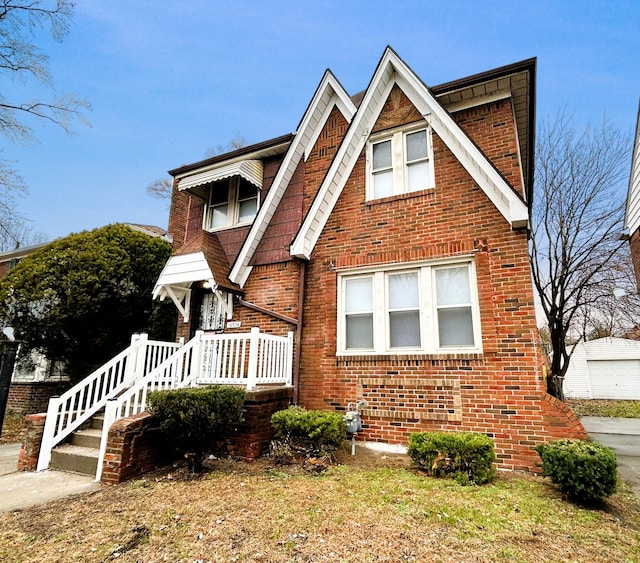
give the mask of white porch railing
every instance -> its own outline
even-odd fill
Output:
[[[145,335],[134,335],[131,346],[61,396],[50,400],[44,430],[37,470],[47,469],[51,458],[51,449],[87,421],[101,409],[105,407],[105,413],[96,480],[100,480],[109,427],[118,419],[146,411],[148,393],[152,391],[204,384],[221,384],[244,385],[249,391],[262,384],[292,385],[293,332],[284,337],[262,333],[254,327],[249,334],[204,334],[200,331],[187,345],[149,341]]]
[[[199,331],[195,337],[136,383],[115,398],[107,400],[97,467],[96,481],[100,480],[105,456],[109,429],[117,420],[143,412],[147,409],[147,397],[149,392],[204,384],[244,385],[250,390],[261,384],[273,384],[292,385],[293,333],[289,332],[287,338],[263,333],[254,327],[249,334],[205,334]]]
[[[152,370],[178,349],[182,344],[148,340],[146,334],[132,336],[131,345],[103,366],[60,396],[51,398],[49,402],[37,468],[38,471],[48,468],[51,456],[51,449],[83,424],[106,405],[107,400],[117,396],[134,381]]]

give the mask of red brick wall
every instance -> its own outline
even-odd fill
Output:
[[[35,471],[40,451],[46,415],[41,413],[39,414],[30,414],[25,417],[25,426],[23,432],[21,449],[19,453],[17,467],[18,471]]]
[[[109,430],[101,480],[105,484],[116,484],[138,476],[154,469],[170,461],[173,448],[167,447],[167,439],[160,430],[158,420],[146,412],[116,421]]]
[[[254,267],[245,288],[245,300],[267,309],[294,319],[298,317],[299,265],[293,261]],[[251,327],[258,326],[262,331],[283,336],[290,331],[295,331],[295,326],[290,323],[236,304],[234,307],[233,320],[241,321],[242,325],[239,329],[228,329],[224,332],[247,332]]]
[[[34,413],[46,412],[48,407],[49,399],[53,396],[59,395],[70,386],[67,382],[12,382],[10,386],[7,409],[27,414]]]
[[[433,134],[436,189],[365,202],[365,157],[362,153],[317,244],[308,267],[305,301],[300,390],[300,403],[313,408],[344,409],[349,402],[364,398],[369,403],[364,412],[363,440],[406,444],[409,432],[420,430],[474,430],[494,436],[500,467],[532,470],[538,458],[531,448],[540,441],[559,436],[585,436],[582,427],[564,406],[545,397],[534,310],[525,231],[514,231],[438,137]],[[336,301],[338,272],[352,267],[448,258],[458,256],[475,256],[483,345],[482,354],[426,354],[399,356],[336,356]],[[515,134],[509,100],[457,113],[455,117],[484,152],[491,155],[503,174],[521,191]],[[417,115],[404,95],[396,89],[391,95],[373,131],[414,121]],[[305,173],[314,178],[313,160],[307,160]]]

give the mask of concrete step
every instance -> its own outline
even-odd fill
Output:
[[[99,449],[102,435],[102,430],[95,428],[86,428],[84,429],[78,430],[72,434],[71,443],[73,445]]]
[[[91,419],[91,422],[90,427],[93,429],[97,429],[101,430],[103,428],[104,418],[104,413],[94,415]]]
[[[97,470],[97,465],[99,453],[99,449],[70,444],[66,444],[52,450],[51,457],[50,468],[65,471],[90,475],[95,475]]]

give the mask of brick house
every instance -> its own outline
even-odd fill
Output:
[[[386,49],[365,92],[351,97],[327,69],[294,133],[171,170],[174,186],[169,225],[175,249],[158,281],[153,297],[173,300],[181,313],[177,337],[191,338],[197,330],[235,333],[257,325],[264,332],[281,335],[294,330],[293,401],[310,408],[344,411],[349,403],[363,401],[363,430],[357,437],[371,446],[392,448],[406,445],[409,432],[424,430],[463,430],[484,432],[494,438],[500,466],[509,469],[535,468],[538,458],[532,447],[539,442],[560,437],[586,437],[578,419],[565,405],[545,393],[528,258],[527,231],[533,184],[535,60],[531,59],[434,87],[427,87],[391,48]]]

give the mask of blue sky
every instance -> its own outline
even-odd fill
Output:
[[[640,3],[633,1],[420,1],[297,1],[135,0],[78,0],[70,33],[60,45],[43,37],[39,43],[48,54],[57,94],[72,92],[91,102],[90,127],[76,126],[73,137],[48,124],[32,122],[38,142],[27,145],[2,144],[2,157],[11,160],[27,182],[30,193],[18,199],[20,208],[46,240],[116,222],[133,222],[167,227],[168,203],[148,197],[145,186],[179,165],[201,160],[209,148],[225,144],[239,133],[251,144],[294,131],[325,69],[330,68],[350,94],[365,88],[385,47],[389,44],[429,86],[537,56],[537,121],[565,107],[580,128],[605,117],[625,133],[635,126],[640,90]],[[25,88],[29,97],[50,98],[48,92],[37,85],[3,84],[5,92]]]

